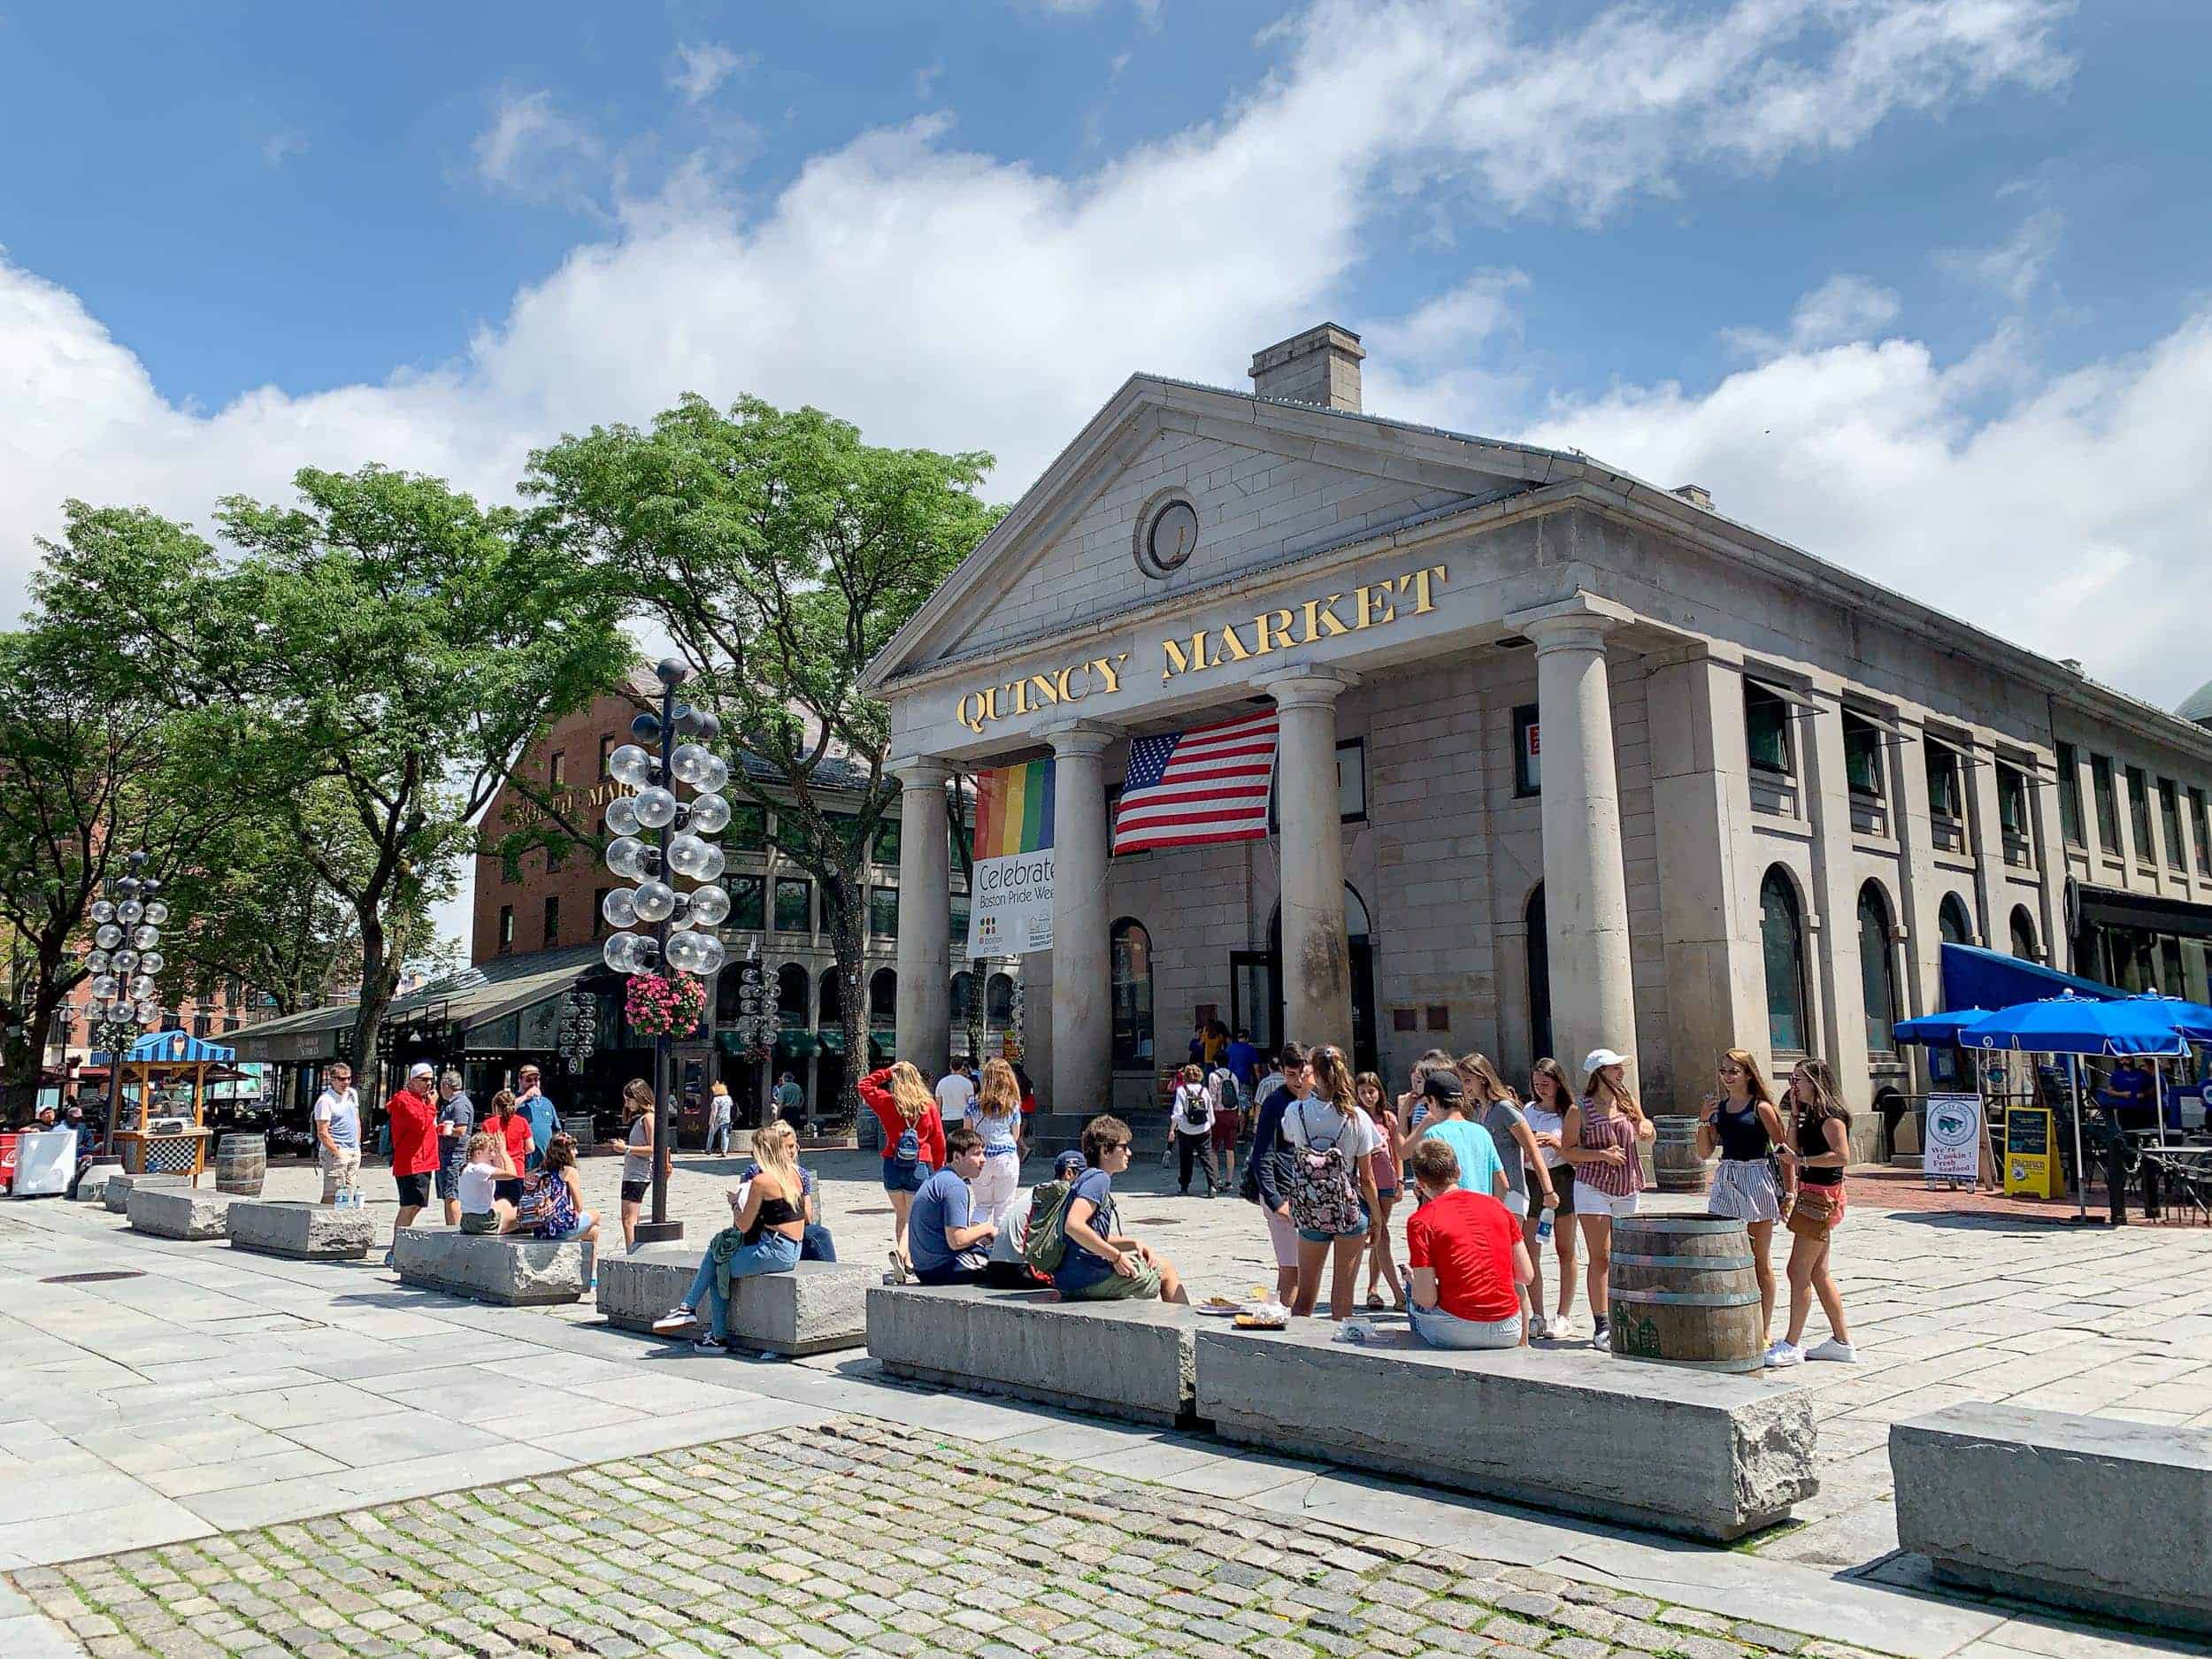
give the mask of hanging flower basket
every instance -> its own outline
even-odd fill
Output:
[[[688,1036],[696,1027],[707,1004],[704,981],[695,976],[680,972],[669,975],[639,974],[628,978],[626,1007],[626,1018],[633,1033],[649,1038]]]

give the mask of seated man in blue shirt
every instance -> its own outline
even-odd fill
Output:
[[[981,1172],[986,1155],[981,1136],[963,1124],[946,1130],[947,1164],[930,1177],[911,1202],[909,1226],[909,1249],[916,1278],[923,1285],[979,1284],[983,1282],[997,1227],[989,1221],[973,1222],[970,1183]]]

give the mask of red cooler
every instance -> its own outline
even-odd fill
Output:
[[[12,1188],[17,1162],[19,1135],[14,1133],[0,1133],[0,1192],[9,1191]]]

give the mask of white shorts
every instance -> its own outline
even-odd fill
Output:
[[[1296,1268],[1299,1264],[1298,1239],[1296,1228],[1289,1219],[1272,1211],[1263,1211],[1278,1268]]]
[[[1633,1217],[1638,1213],[1640,1194],[1617,1196],[1601,1192],[1586,1182],[1578,1181],[1575,1190],[1576,1214],[1586,1217],[1603,1215],[1617,1218]]]
[[[1740,1161],[1722,1160],[1716,1165],[1707,1204],[1709,1213],[1749,1222],[1775,1222],[1780,1219],[1778,1192],[1770,1164],[1765,1159]]]
[[[1530,1194],[1525,1188],[1518,1190],[1509,1187],[1501,1202],[1509,1213],[1519,1218],[1525,1218],[1530,1212]]]

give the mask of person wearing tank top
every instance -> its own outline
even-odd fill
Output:
[[[1770,1345],[1764,1362],[1769,1368],[1788,1368],[1808,1360],[1855,1363],[1842,1302],[1828,1265],[1833,1236],[1843,1219],[1846,1205],[1844,1170],[1849,1157],[1850,1114],[1839,1095],[1832,1069],[1823,1061],[1807,1058],[1793,1069],[1788,1095],[1789,1131],[1778,1149],[1790,1194],[1786,1225],[1793,1237],[1786,1271],[1791,1291],[1786,1335]],[[1831,1325],[1831,1339],[1808,1349],[1803,1344],[1804,1329],[1816,1297]]]
[[[1561,1150],[1564,1115],[1573,1098],[1565,1073],[1555,1058],[1540,1057],[1532,1068],[1528,1101],[1524,1113],[1556,1201],[1551,1244],[1556,1255],[1558,1286],[1555,1312],[1548,1319],[1543,1317],[1542,1241],[1539,1235],[1545,1212],[1532,1207],[1524,1222],[1524,1233],[1533,1271],[1528,1287],[1532,1313],[1530,1330],[1532,1340],[1571,1340],[1575,1334],[1572,1316],[1578,1282],[1577,1262],[1576,1172]]]
[[[1601,1047],[1586,1056],[1585,1096],[1563,1115],[1561,1151],[1576,1171],[1576,1214],[1588,1252],[1585,1282],[1594,1317],[1592,1347],[1609,1349],[1609,1280],[1611,1225],[1615,1217],[1635,1216],[1643,1183],[1640,1148],[1656,1133],[1625,1084],[1628,1056]]]
[[[1771,1256],[1772,1237],[1781,1214],[1779,1191],[1770,1152],[1786,1136],[1781,1117],[1754,1055],[1741,1048],[1725,1050],[1717,1065],[1717,1090],[1703,1102],[1695,1144],[1701,1158],[1719,1154],[1708,1199],[1709,1211],[1746,1222],[1761,1301],[1763,1336],[1770,1324],[1776,1296]]]

